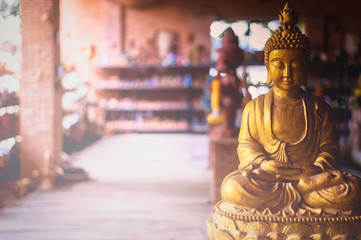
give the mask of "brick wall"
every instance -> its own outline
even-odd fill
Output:
[[[187,58],[188,58],[193,48],[198,45],[202,45],[206,51],[205,55],[209,58],[211,46],[210,37],[210,25],[216,17],[213,13],[201,14],[196,9],[190,9],[189,6],[178,5],[171,1],[168,1],[167,4],[159,5],[161,6],[147,9],[127,9],[126,14],[126,27],[125,31],[126,37],[126,51],[131,51],[131,46],[130,45],[133,40],[135,43],[135,47],[146,46],[146,42],[156,38],[158,32],[164,30],[176,33],[176,41],[178,48],[177,53]],[[147,16],[146,20],[142,20],[146,16]]]
[[[21,148],[22,176],[30,176],[33,170],[42,168],[44,163],[44,155],[47,150],[52,157],[53,161],[58,161],[62,150],[60,92],[61,93],[59,82],[56,77],[56,68],[58,64],[59,55],[57,39],[59,12],[59,2],[56,0],[51,1],[47,0],[21,0],[22,34],[22,73],[20,95],[20,132],[22,139]]]
[[[63,64],[70,65],[80,68],[85,65],[92,62],[98,62],[104,59],[111,59],[120,54],[119,31],[119,4],[109,0],[94,0],[90,1],[86,0],[60,0],[60,23],[61,57]]]
[[[146,9],[140,9],[126,8],[124,12],[124,17],[125,21],[122,22],[122,16],[121,5],[115,1],[109,0],[79,0],[75,1],[71,0],[61,0],[60,4],[61,14],[60,20],[61,58],[64,64],[74,65],[80,68],[85,65],[91,63],[95,63],[116,64],[119,60],[122,53],[122,40],[124,40],[125,53],[131,53],[135,48],[139,49],[145,46],[147,41],[154,39],[157,33],[161,30],[165,30],[174,31],[177,35],[178,53],[185,56],[188,55],[192,47],[199,44],[203,45],[207,50],[209,55],[210,48],[209,29],[211,22],[215,19],[215,15],[197,15],[197,12],[179,8],[179,5],[170,2],[159,6]],[[89,50],[93,46],[93,56],[89,58]],[[190,36],[194,38],[193,42],[190,42]],[[124,26],[124,31],[121,30],[122,26]],[[132,42],[136,43],[132,46]]]
[[[209,38],[209,27],[212,21],[217,20],[270,20],[277,19],[277,15],[286,2],[280,0],[274,1],[240,1],[230,0],[218,1],[200,0],[190,2],[182,0],[160,1],[156,4],[140,8],[126,7],[124,19],[122,17],[121,2],[130,4],[132,0],[61,0],[61,54],[63,63],[81,66],[90,62],[117,63],[122,50],[122,40],[125,40],[124,46],[127,53],[146,45],[147,41],[154,39],[157,33],[162,30],[174,31],[177,35],[178,53],[187,57],[191,49],[196,45],[203,45],[209,55],[211,46]],[[341,48],[341,36],[334,37],[334,32],[330,32],[329,36],[331,40],[324,39],[324,20],[326,15],[335,16],[333,24],[339,24],[341,29],[351,26],[351,21],[354,30],[359,29],[361,25],[354,21],[347,20],[349,16],[357,12],[357,8],[348,9],[348,11],[338,11],[343,4],[342,2],[325,3],[325,1],[315,2],[311,5],[302,1],[295,1],[291,3],[305,24],[306,32],[311,40],[312,46],[317,46],[328,42],[330,47]],[[93,56],[89,58],[90,46],[93,46]],[[190,35],[194,40],[190,42]],[[124,23],[124,31],[121,29]],[[345,22],[341,21],[346,18]],[[339,35],[343,32],[339,31]]]

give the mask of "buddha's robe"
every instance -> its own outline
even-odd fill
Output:
[[[293,136],[294,142],[287,142],[278,138],[272,126],[278,126],[290,130],[286,125],[290,123],[283,118],[272,116],[274,109],[274,93],[272,89],[269,93],[262,95],[248,103],[244,109],[239,137],[239,144],[237,150],[240,162],[239,169],[231,173],[224,179],[221,191],[223,201],[233,206],[245,208],[254,208],[261,211],[267,209],[273,212],[284,211],[294,215],[300,207],[343,210],[353,209],[361,205],[360,179],[348,173],[342,173],[337,168],[340,155],[338,140],[335,130],[335,126],[329,106],[318,97],[302,92],[302,99],[298,108],[298,115],[302,117],[300,127],[302,128],[288,134],[299,134],[298,139]],[[262,177],[262,173],[257,172],[261,167],[261,162],[269,160],[274,160],[286,163],[300,164],[306,167],[310,165],[318,166],[322,172],[314,176],[309,176],[293,180],[286,180],[272,181]],[[281,135],[280,128],[277,135]],[[283,121],[276,123],[271,121]]]

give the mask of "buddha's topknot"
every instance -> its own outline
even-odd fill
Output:
[[[264,63],[268,67],[269,55],[272,50],[285,49],[299,49],[303,51],[305,55],[307,62],[310,60],[311,48],[309,39],[300,31],[298,27],[294,26],[297,22],[297,16],[293,8],[290,8],[287,2],[284,8],[279,15],[279,21],[282,26],[279,27],[267,41],[265,45],[264,54]]]

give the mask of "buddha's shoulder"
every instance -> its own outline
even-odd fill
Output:
[[[330,107],[328,103],[324,100],[318,96],[316,96],[307,92],[305,92],[304,95],[306,99],[309,99],[310,103],[314,105],[316,109],[329,109]]]
[[[261,95],[256,98],[249,101],[246,105],[244,111],[253,111],[257,108],[263,108],[265,100],[265,94],[264,94],[262,95]]]

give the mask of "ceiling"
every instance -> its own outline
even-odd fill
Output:
[[[178,6],[180,11],[198,11],[200,15],[210,13],[216,15],[218,19],[227,19],[232,20],[236,19],[253,20],[269,20],[276,19],[279,12],[287,2],[282,0],[195,0],[114,0],[127,7],[141,10],[144,9],[149,9],[153,7],[160,7],[164,4],[174,4]],[[361,18],[359,17],[361,10],[361,1],[357,0],[315,0],[289,0],[289,2],[299,15],[301,17],[310,17],[314,16],[327,18],[340,24],[346,31],[361,31]]]

